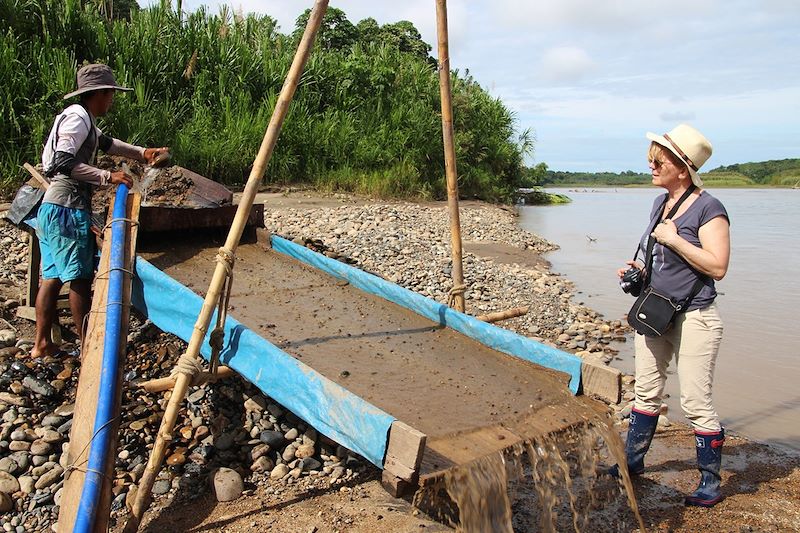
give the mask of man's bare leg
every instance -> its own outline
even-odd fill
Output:
[[[90,309],[91,303],[91,279],[77,279],[70,282],[70,286],[69,301],[73,319],[79,338],[80,346],[82,346],[83,340],[86,332],[85,330],[86,324],[85,319]]]
[[[35,305],[36,315],[36,328],[34,345],[31,355],[34,357],[41,357],[55,354],[59,349],[52,341],[51,330],[56,318],[57,310],[57,301],[60,290],[63,284],[60,279],[43,279],[38,291]]]

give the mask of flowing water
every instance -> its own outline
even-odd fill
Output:
[[[600,523],[603,530],[631,530],[627,517],[616,508],[608,509],[605,514],[598,512],[610,501],[619,500],[621,490],[627,500],[640,532],[646,532],[627,470],[623,444],[609,416],[604,413],[593,414],[584,424],[570,427],[556,433],[527,438],[505,450],[448,470],[438,484],[421,490],[415,495],[415,505],[427,511],[436,510],[437,517],[466,533],[480,532],[513,533],[515,529],[514,502],[519,501],[531,517],[530,523],[517,524],[517,530],[551,533],[570,527],[577,532],[597,531]],[[605,473],[608,466],[604,459],[620,464],[623,477],[618,483]],[[572,516],[568,523],[565,514]]]
[[[800,375],[800,358],[796,355],[800,334],[797,328],[796,298],[800,295],[800,277],[795,269],[800,262],[797,229],[800,224],[800,190],[782,189],[712,189],[711,193],[723,202],[731,218],[731,259],[728,275],[716,285],[720,294],[718,302],[725,329],[716,368],[714,387],[715,406],[727,428],[757,440],[800,450],[800,396],[797,380]],[[661,191],[654,188],[640,189],[604,189],[580,192],[563,190],[574,202],[564,205],[520,208],[520,226],[558,244],[562,249],[547,255],[554,269],[574,282],[579,295],[575,298],[612,319],[622,318],[634,300],[619,289],[616,270],[632,257],[637,240],[644,230],[653,200]],[[681,417],[677,377],[672,366],[666,389],[671,417]],[[615,365],[627,372],[633,371],[633,346],[630,342],[621,346],[620,358]]]

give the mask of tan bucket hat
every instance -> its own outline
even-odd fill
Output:
[[[131,91],[134,89],[118,86],[116,82],[112,71],[110,67],[104,64],[89,64],[79,69],[77,73],[77,90],[66,95],[62,98],[67,99],[90,91],[106,89],[111,89],[123,91]]]
[[[650,132],[646,133],[647,138],[669,150],[685,163],[691,176],[692,181],[698,188],[704,184],[698,175],[699,168],[708,160],[712,153],[712,146],[706,137],[693,127],[685,124],[681,124],[662,136]]]

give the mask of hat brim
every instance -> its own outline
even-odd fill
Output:
[[[683,162],[682,156],[675,149],[672,145],[663,135],[659,135],[651,132],[646,132],[646,138],[656,143],[672,152],[677,158]],[[695,186],[702,187],[703,183],[702,179],[699,177],[698,172],[691,168],[684,161],[684,164],[688,171]]]
[[[114,85],[101,85],[99,86],[85,87],[69,93],[62,98],[65,100],[84,93],[98,90],[111,89],[120,91],[127,92],[133,91],[133,89]]]

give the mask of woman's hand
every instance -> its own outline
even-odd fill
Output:
[[[678,237],[677,227],[671,219],[665,219],[659,224],[657,224],[651,235],[655,238],[658,243],[666,246],[671,247]]]
[[[169,147],[161,147],[159,148],[146,148],[144,151],[144,159],[148,164],[152,165],[162,156],[166,157],[169,153]]]
[[[643,269],[643,265],[635,261],[630,260],[625,263],[629,266],[618,269],[617,273],[619,278],[621,279],[626,271],[630,269],[632,267],[642,270]]]

